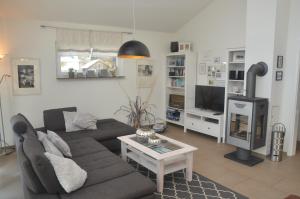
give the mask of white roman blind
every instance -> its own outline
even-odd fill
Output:
[[[95,31],[87,30],[78,30],[66,29],[58,28],[56,31],[56,46],[58,51],[89,51],[93,48],[93,51],[106,52],[117,52],[120,47],[122,43],[122,33],[114,32]]]

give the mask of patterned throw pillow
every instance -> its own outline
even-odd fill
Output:
[[[66,158],[57,156],[47,152],[46,151],[45,155],[49,160],[53,167],[58,180],[61,185],[67,193],[69,193],[78,189],[83,186],[87,178],[87,172],[81,168],[71,159]]]
[[[75,125],[80,128],[85,129],[96,130],[97,128],[97,124],[96,126],[97,120],[97,118],[91,114],[87,113],[83,113],[77,112],[77,113],[74,118],[73,123]]]
[[[64,155],[68,157],[72,157],[71,151],[69,145],[58,135],[54,132],[52,131],[47,130],[47,136],[50,141],[60,150],[63,154]]]
[[[62,153],[57,149],[55,145],[48,139],[47,134],[44,133],[40,131],[37,131],[37,133],[39,141],[41,141],[45,149],[45,151],[58,156],[63,157]]]
[[[63,111],[64,118],[65,120],[65,124],[66,132],[70,132],[82,130],[83,129],[73,124],[74,119],[77,113],[78,112],[71,112]]]

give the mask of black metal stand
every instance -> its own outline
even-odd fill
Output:
[[[242,164],[249,166],[253,166],[259,163],[264,161],[264,159],[251,155],[251,151],[250,150],[246,150],[241,148],[237,148],[237,150],[235,151],[224,155],[224,157]]]

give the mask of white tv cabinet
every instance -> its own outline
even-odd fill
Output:
[[[220,143],[224,137],[223,132],[224,119],[224,115],[223,113],[219,115],[215,115],[216,111],[206,110],[194,108],[192,109],[187,109],[185,114],[184,127],[184,132],[186,132],[188,128],[189,129],[194,131],[212,136],[217,138],[217,142]],[[225,141],[225,139],[223,139],[223,144]]]

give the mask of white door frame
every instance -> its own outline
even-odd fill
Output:
[[[299,92],[298,94],[299,89],[300,79],[300,42],[298,42],[298,51],[297,49],[298,54],[296,62],[296,75],[297,73],[296,81],[295,102],[294,107],[296,107],[292,114],[290,125],[291,129],[290,127],[291,134],[290,138],[287,143],[288,143],[287,155],[290,156],[292,156],[296,154],[296,150],[298,133],[298,127],[299,119],[298,109],[300,109],[300,98],[299,100],[298,98]]]

